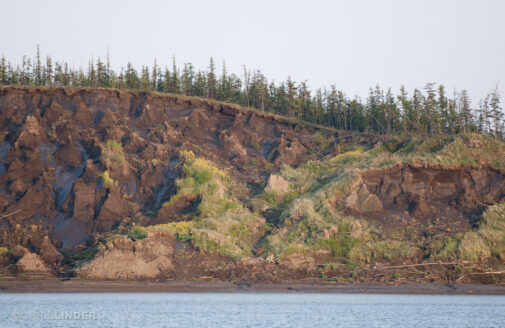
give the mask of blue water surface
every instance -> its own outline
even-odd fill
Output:
[[[0,294],[0,327],[185,327],[447,327],[505,327],[505,296],[401,295],[335,294],[216,293],[38,293],[34,294]]]

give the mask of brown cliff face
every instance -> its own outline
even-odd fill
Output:
[[[505,175],[499,171],[489,167],[456,166],[452,167],[433,165],[414,164],[399,165],[386,169],[361,172],[355,190],[346,198],[346,205],[349,211],[356,215],[362,215],[388,223],[394,224],[400,220],[409,221],[430,222],[435,219],[442,220],[446,222],[461,221],[467,224],[473,224],[479,218],[486,206],[497,203],[505,197]]]
[[[300,124],[264,113],[240,109],[234,106],[210,101],[192,99],[181,96],[96,89],[1,87],[0,92],[0,206],[2,216],[0,224],[0,244],[12,248],[20,243],[26,246],[22,235],[35,226],[40,236],[50,237],[38,251],[44,250],[41,257],[50,267],[62,259],[49,246],[69,248],[91,239],[98,233],[106,232],[128,222],[157,223],[191,219],[199,199],[184,199],[170,208],[161,206],[176,192],[175,181],[180,175],[180,150],[192,150],[197,156],[209,159],[240,181],[253,186],[266,184],[271,173],[278,171],[283,164],[295,165],[328,153],[334,143],[324,150],[311,137],[317,132],[330,140],[337,136],[336,132],[305,124]]]

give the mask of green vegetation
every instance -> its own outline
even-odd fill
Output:
[[[241,193],[244,186],[238,183],[210,162],[202,158],[197,158],[192,151],[182,151],[180,155],[184,161],[182,177],[175,182],[179,191],[163,206],[169,206],[175,203],[180,197],[189,198],[199,197],[201,200],[199,204],[197,213],[191,222],[186,223],[180,222],[148,227],[152,230],[165,230],[171,232],[180,240],[189,240],[194,246],[204,250],[235,258],[252,255],[252,247],[263,232],[264,226],[264,220],[257,213],[253,213],[233,196]]]
[[[431,164],[455,165],[470,164],[478,165],[485,163],[497,168],[502,168],[504,164],[499,159],[505,155],[505,145],[494,138],[475,134],[470,134],[455,137],[451,136],[422,139],[411,139],[406,142],[399,140],[386,141],[369,148],[355,147],[323,161],[305,163],[295,169],[287,166],[282,169],[280,174],[289,184],[290,191],[297,191],[296,196],[287,203],[278,201],[278,197],[270,192],[265,192],[254,203],[258,209],[265,205],[281,211],[280,219],[281,225],[262,240],[260,246],[269,252],[281,256],[297,253],[312,252],[316,250],[327,250],[334,258],[347,259],[357,263],[397,263],[426,261],[450,261],[461,259],[472,261],[485,261],[492,256],[503,260],[505,247],[505,204],[492,206],[485,212],[477,230],[462,233],[435,235],[427,233],[423,242],[419,231],[416,233],[408,228],[400,228],[386,233],[373,223],[349,216],[343,212],[345,199],[357,189],[361,184],[357,170],[368,170],[372,168],[386,168],[396,164],[413,162]],[[366,210],[366,203],[360,203],[362,212]]]
[[[161,224],[152,226],[145,227],[147,231],[166,231],[170,233],[178,239],[182,241],[186,241],[190,240],[191,236],[191,230],[194,225],[194,221],[182,221],[180,222],[173,222],[165,224]]]
[[[110,177],[109,172],[109,171],[105,170],[100,176],[102,179],[104,188],[110,188],[108,189],[117,188],[118,186],[118,181],[115,180]]]
[[[7,257],[9,254],[9,250],[5,247],[0,247],[0,257]]]
[[[38,46],[35,59],[23,57],[23,66],[11,64],[4,56],[0,60],[0,85],[17,85],[95,87],[164,92],[199,97],[232,103],[335,128],[340,130],[365,132],[389,135],[439,136],[473,132],[480,132],[503,138],[502,116],[498,89],[494,89],[480,102],[478,110],[472,110],[470,98],[467,90],[455,91],[453,98],[448,97],[445,86],[428,83],[421,89],[415,89],[409,94],[402,86],[397,95],[393,95],[390,88],[383,89],[379,86],[370,89],[370,93],[363,103],[358,97],[349,97],[333,86],[310,91],[306,81],[297,83],[289,78],[279,83],[270,82],[259,70],[250,71],[245,69],[243,78],[227,72],[224,66],[222,75],[218,76],[212,57],[208,69],[196,71],[192,63],[186,63],[181,67],[177,67],[174,57],[172,68],[156,66],[156,61],[152,69],[144,65],[139,73],[130,62],[125,65],[126,69],[119,74],[112,69],[109,62],[105,63],[99,58],[89,61],[89,67],[76,70],[65,62],[54,62],[49,55],[43,65]],[[327,145],[329,141],[319,134],[315,136],[315,142],[322,146]],[[386,151],[394,152],[394,148],[390,148]]]
[[[458,249],[461,239],[461,235],[457,235],[453,236],[445,236],[438,238],[433,238],[430,242],[428,249],[429,259],[436,261],[450,261],[455,260],[458,256]]]
[[[72,255],[72,259],[75,261],[85,260],[89,260],[95,257],[95,255],[99,252],[100,248],[100,247],[98,244],[97,246],[91,247],[84,250],[78,252]]]
[[[138,226],[134,226],[128,234],[128,237],[137,240],[141,240],[147,237],[147,232],[145,228],[143,227]]]
[[[356,196],[356,203],[361,211],[373,210],[373,206],[359,192],[364,182],[359,172],[375,168],[382,169],[403,163],[416,163],[420,165],[460,165],[465,164],[482,165],[486,164],[496,168],[503,168],[500,159],[505,155],[505,145],[493,137],[474,134],[403,140],[393,138],[371,145],[347,145],[340,148],[337,154],[320,161],[309,161],[296,167],[284,166],[278,174],[288,185],[276,191],[265,191],[249,199],[247,187],[237,181],[225,171],[190,151],[181,151],[180,157],[183,161],[181,177],[176,181],[177,191],[164,205],[177,207],[189,200],[198,200],[198,206],[190,221],[175,222],[145,227],[135,226],[128,234],[129,238],[144,239],[149,231],[167,231],[181,241],[190,243],[197,249],[233,258],[253,256],[259,248],[264,257],[273,256],[283,260],[293,254],[318,254],[327,258],[329,262],[338,264],[338,268],[354,272],[350,279],[358,279],[357,270],[368,264],[397,264],[426,262],[449,262],[462,260],[484,263],[494,260],[503,262],[505,254],[505,204],[499,204],[488,208],[475,228],[456,232],[439,230],[435,232],[426,227],[399,226],[386,229],[379,223],[350,214],[345,203],[350,196]],[[267,223],[262,215],[266,209],[273,209],[276,217]],[[107,172],[103,174],[104,182],[110,179]],[[117,149],[118,145],[111,143],[110,149]]]
[[[102,154],[102,155],[105,159],[109,159],[113,161],[113,162],[120,163],[120,164],[124,162],[124,156],[123,147],[121,143],[115,140],[110,139],[106,141],[105,146],[105,150]]]

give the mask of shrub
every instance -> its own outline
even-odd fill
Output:
[[[113,161],[119,163],[123,163],[124,159],[124,154],[122,145],[120,142],[110,139],[106,141],[105,146],[107,152],[105,152],[101,155],[106,159],[109,158]]]
[[[123,154],[123,148],[122,143],[112,139],[110,139],[106,141],[106,148],[107,148],[113,152],[120,154]]]
[[[251,142],[252,147],[257,151],[255,152],[260,152],[261,148],[261,147],[258,141],[255,140]]]
[[[73,255],[72,254],[72,259],[77,261],[82,260],[89,260],[95,257],[95,256],[99,251],[99,247],[97,246],[93,247],[91,247],[84,250],[78,252]]]
[[[332,256],[349,258],[352,249],[360,245],[362,241],[360,238],[353,237],[349,234],[338,234],[333,236],[329,239],[319,239],[319,244],[324,248],[332,252]]]
[[[109,172],[110,171],[105,171],[101,174],[100,175],[101,177],[103,182],[103,186],[106,188],[117,188],[118,186],[118,181],[115,180],[110,177]]]
[[[364,152],[362,148],[357,148],[357,149],[340,154],[339,154],[335,156],[331,159],[331,162],[336,163],[343,164],[347,164],[353,161],[360,155]]]
[[[432,240],[428,246],[429,256],[430,260],[440,260],[447,261],[452,260],[456,258],[458,254],[458,248],[460,241],[460,237],[450,236],[452,237],[444,237]]]
[[[178,222],[171,222],[169,223],[146,227],[146,230],[151,231],[166,231],[170,233],[179,240],[186,241],[190,239],[191,235],[191,230],[194,226],[194,222],[190,221],[182,221]]]
[[[268,191],[270,192],[265,192],[265,200],[270,204],[273,206],[277,206],[278,202],[278,196],[276,192],[274,191]]]
[[[361,247],[353,249],[350,255],[351,259],[359,261],[364,261],[369,263],[373,261],[382,262],[398,262],[403,259],[407,259],[415,257],[416,253],[418,252],[418,248],[409,244],[408,242],[389,240],[381,240],[379,241],[371,241]]]
[[[499,205],[492,206],[487,209],[483,215],[482,223],[479,225],[478,233],[491,249],[492,253],[501,254],[505,253],[505,204],[497,204]]]
[[[491,254],[490,250],[482,238],[474,231],[470,231],[465,234],[459,246],[458,250],[460,257],[465,260],[472,261],[480,261],[488,258]]]
[[[313,135],[313,139],[316,144],[321,148],[323,149],[328,147],[331,141],[331,140],[322,133],[319,131]]]
[[[0,247],[0,257],[7,257],[9,253],[9,250],[5,247]]]
[[[128,237],[134,239],[139,240],[143,239],[147,237],[147,233],[145,228],[138,226],[134,226],[128,234]]]
[[[193,173],[193,178],[197,186],[203,185],[204,184],[211,180],[211,175],[209,171],[205,170],[203,171],[197,171]]]
[[[291,245],[290,245],[283,251],[282,256],[284,257],[288,256],[292,254],[299,253],[303,253],[307,251],[308,250],[304,245],[298,244],[293,244]]]

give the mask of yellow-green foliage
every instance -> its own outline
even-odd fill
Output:
[[[331,252],[332,255],[338,257],[348,257],[351,250],[362,242],[363,239],[368,237],[368,233],[363,228],[365,224],[351,217],[337,215],[331,212],[331,205],[326,202],[326,195],[321,193],[312,198],[303,197],[295,200],[290,208],[284,211],[283,216],[283,225],[276,231],[266,238],[265,245],[270,250],[279,255],[286,255],[303,250],[325,249]]]
[[[449,261],[456,259],[458,255],[458,248],[460,243],[461,235],[455,235],[457,236],[435,238],[431,240],[428,247],[429,255],[430,260]]]
[[[121,143],[115,140],[111,139],[110,139],[106,141],[106,147],[110,150],[117,153],[123,154],[123,148]]]
[[[434,137],[404,141],[392,140],[377,144],[374,148],[366,151],[360,147],[321,161],[310,161],[295,168],[284,166],[279,174],[289,182],[290,190],[298,192],[289,205],[273,202],[270,194],[263,194],[264,203],[283,211],[281,217],[283,223],[268,236],[264,244],[278,255],[290,249],[313,249],[317,247],[331,249],[334,254],[343,254],[358,260],[387,262],[422,254],[421,248],[408,242],[390,241],[386,235],[375,234],[372,241],[365,238],[356,244],[355,240],[340,238],[326,238],[322,232],[329,226],[339,226],[339,221],[346,217],[342,211],[345,205],[344,201],[359,178],[359,172],[373,168],[382,169],[403,163],[415,162],[429,164],[456,165],[480,165],[485,163],[499,169],[505,169],[505,143],[490,137],[473,134],[466,135]],[[486,212],[478,230],[467,235],[439,238],[428,242],[424,254],[432,260],[452,260],[463,256],[467,259],[483,259],[492,255],[505,257],[505,205],[491,207]],[[301,211],[303,215],[294,215]],[[373,232],[363,231],[368,234]]]
[[[115,140],[111,139],[110,139],[106,141],[105,146],[105,152],[101,155],[106,158],[110,158],[113,161],[118,163],[122,163],[124,160],[124,156],[123,147],[121,143]]]
[[[110,171],[105,171],[99,176],[102,178],[104,187],[107,188],[117,188],[118,186],[118,181],[115,180],[110,177],[109,172]]]
[[[303,244],[292,243],[288,245],[286,249],[282,252],[281,257],[285,257],[296,253],[303,253],[309,251],[310,249],[304,244]]]
[[[226,173],[215,166],[210,162],[202,158],[197,158],[192,151],[183,151],[180,152],[180,157],[184,159],[183,172],[183,177],[178,179],[176,183],[178,190],[177,194],[172,197],[165,205],[172,205],[179,197],[188,196],[192,197],[198,195],[202,196],[202,208],[211,207],[217,207],[212,204],[204,204],[210,202],[211,198],[224,199],[225,190],[232,185],[231,181]]]
[[[197,222],[192,230],[192,235],[191,239],[194,245],[202,249],[234,258],[239,258],[245,256],[252,256],[252,246],[263,233],[264,225],[264,220],[256,213],[252,213],[241,206],[240,208],[231,209],[220,215],[209,217]]]
[[[503,203],[489,207],[485,212],[479,226],[478,230],[466,233],[460,245],[459,249],[460,255],[465,259],[472,261],[478,261],[483,260],[493,255],[497,256],[502,259],[505,255],[505,204]]]
[[[134,226],[130,231],[128,234],[128,237],[133,238],[139,240],[143,239],[147,237],[147,232],[145,228],[140,226]]]
[[[481,236],[492,249],[494,253],[505,253],[505,203],[504,203],[489,207],[483,215],[482,223],[480,225],[478,231]]]
[[[330,143],[332,138],[329,137],[323,134],[322,132],[318,131],[313,135],[313,139],[314,141],[319,147],[324,149],[324,148],[328,147]]]
[[[264,219],[247,209],[234,196],[241,187],[224,172],[209,161],[195,156],[192,151],[182,151],[180,155],[184,160],[183,171],[183,177],[175,181],[179,191],[170,199],[166,205],[173,204],[179,197],[194,197],[199,196],[201,201],[198,206],[198,213],[191,223],[184,224],[180,223],[164,225],[161,227],[170,231],[178,238],[184,240],[190,240],[194,246],[204,250],[235,258],[252,255],[252,246],[263,232],[264,226]],[[158,225],[149,229],[159,229]]]
[[[350,258],[357,261],[363,261],[368,263],[375,262],[387,262],[403,260],[411,260],[415,257],[419,250],[418,248],[404,241],[384,240],[377,241],[370,241],[358,248],[354,248],[350,253]]]
[[[189,240],[190,238],[192,229],[194,225],[194,221],[181,221],[179,222],[170,222],[170,223],[151,226],[145,227],[149,231],[166,231],[170,233],[178,239],[184,241]]]
[[[465,260],[472,261],[481,261],[487,258],[491,255],[491,251],[482,238],[474,231],[470,231],[465,234],[460,244],[458,249],[460,257]]]
[[[446,146],[437,153],[432,160],[434,162],[446,165],[460,165],[464,164],[477,165],[485,163],[499,169],[505,169],[505,161],[501,160],[505,157],[505,143],[502,142],[492,137],[475,134],[470,134],[468,135],[460,136]]]
[[[8,256],[9,252],[9,250],[5,247],[0,247],[0,257],[4,257]]]
[[[361,148],[357,148],[357,149],[340,154],[339,154],[335,156],[331,159],[331,162],[336,163],[343,163],[351,161],[355,159],[356,159],[357,156],[362,154],[363,153],[363,149]]]

